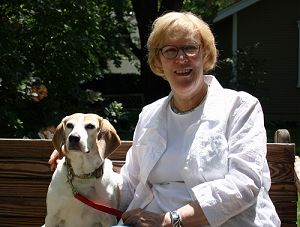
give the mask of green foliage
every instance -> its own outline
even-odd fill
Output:
[[[106,116],[106,119],[110,121],[118,131],[119,136],[123,139],[132,139],[133,131],[135,127],[137,120],[135,117],[132,117],[132,111],[126,111],[123,107],[122,103],[116,102],[118,101],[114,101],[110,103],[108,107],[106,107],[104,111],[104,115]]]
[[[212,1],[202,0],[183,0],[183,5],[184,9],[188,10],[196,14],[201,16],[206,22],[210,23],[216,15],[218,11],[238,1],[239,0],[216,0]]]
[[[24,0],[20,1],[10,0],[2,0],[0,4],[0,96],[1,103],[0,108],[0,137],[36,137],[38,130],[49,125],[55,125],[64,115],[75,112],[93,111],[90,107],[90,103],[102,100],[101,93],[83,89],[82,84],[94,80],[100,80],[107,71],[107,62],[110,58],[116,63],[120,62],[121,56],[130,55],[118,31],[120,27],[127,26],[116,21],[113,8],[119,2],[110,0],[86,0],[80,1],[68,0],[64,1],[52,0]],[[123,4],[125,15],[129,6],[127,0]]]
[[[116,124],[121,120],[126,118],[126,112],[123,111],[123,108],[122,103],[118,103],[117,101],[113,101],[113,102],[109,104],[109,106],[105,108],[105,114],[108,120],[113,123]]]

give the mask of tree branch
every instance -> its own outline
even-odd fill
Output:
[[[120,34],[122,34],[124,39],[128,46],[131,52],[139,59],[141,59],[142,56],[141,51],[134,42],[133,42],[128,29],[127,26],[120,26],[121,31]],[[121,8],[114,5],[114,9],[116,16],[116,18],[119,24],[126,25],[124,24],[129,23],[124,20],[124,14]]]

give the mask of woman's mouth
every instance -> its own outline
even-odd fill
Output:
[[[175,73],[175,74],[182,75],[189,75],[192,71],[192,69],[184,69],[180,70],[176,70]]]

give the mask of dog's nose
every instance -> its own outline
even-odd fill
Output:
[[[72,143],[78,143],[80,140],[80,136],[77,134],[73,134],[69,136],[69,142]]]

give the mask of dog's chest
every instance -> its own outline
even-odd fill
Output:
[[[109,195],[105,195],[107,194],[101,183],[101,179],[76,179],[76,177],[73,181],[73,185],[74,187],[77,191],[78,192],[89,199],[95,202],[100,202],[101,198],[104,200]],[[102,202],[106,202],[104,201],[102,201]]]
[[[93,226],[110,227],[114,224],[116,224],[116,219],[112,216],[104,213],[100,211],[94,209],[87,206],[83,206],[82,204],[77,204],[71,203],[67,206],[63,209],[58,218],[60,223],[64,224],[59,226],[72,227]]]
[[[82,179],[75,176],[70,178],[72,183],[71,185],[68,179],[68,172],[66,166],[60,162],[51,182],[50,185],[47,197],[47,210],[49,223],[60,223],[59,226],[68,227],[96,226],[109,227],[116,223],[115,217],[92,208],[76,199],[72,193],[72,187],[82,195],[95,203],[106,205],[110,207],[117,207],[114,191],[116,187],[116,183],[107,179],[113,179],[111,167],[107,170],[105,168],[102,177],[96,178],[94,177],[86,179]],[[103,225],[99,225],[100,222]]]
[[[64,202],[61,208],[61,212],[59,212],[59,218],[61,223],[65,223],[66,224],[61,226],[76,226],[80,227],[85,226],[93,226],[98,223],[102,223],[104,227],[105,226],[110,226],[116,223],[116,221],[114,217],[110,215],[97,210],[84,204],[80,201],[73,197],[74,198],[70,198]],[[77,191],[84,196],[95,203],[104,204],[111,206],[110,196],[105,192],[102,187],[99,188],[100,183],[100,179],[89,180],[79,179],[74,179],[73,184]]]

